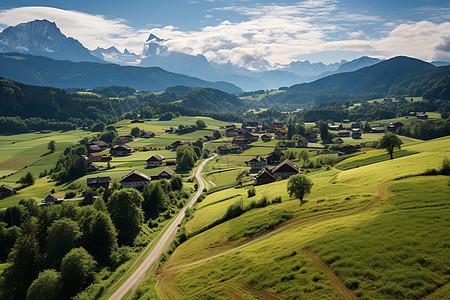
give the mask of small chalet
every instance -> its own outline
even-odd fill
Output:
[[[332,131],[338,131],[343,129],[343,128],[342,124],[336,125],[338,124],[333,124],[329,123],[328,125],[328,129]]]
[[[259,172],[256,176],[255,179],[255,183],[258,185],[270,183],[276,181],[275,177],[274,177],[269,169],[265,168]]]
[[[318,140],[318,135],[315,133],[306,133],[305,136],[306,139],[308,139],[308,141],[312,143],[316,143]]]
[[[175,150],[179,147],[178,146],[184,145],[185,146],[189,146],[192,144],[188,141],[177,141],[173,143],[170,146],[171,149]]]
[[[268,128],[274,129],[278,129],[283,128],[284,124],[283,122],[272,122],[268,124]]]
[[[142,138],[147,138],[145,139],[149,138],[153,138],[155,137],[155,133],[151,132],[142,132],[141,135]]]
[[[393,122],[389,124],[387,128],[389,132],[395,132],[399,130],[400,128],[404,126],[404,124],[400,122]]]
[[[342,131],[337,133],[338,137],[350,137],[350,132],[348,131]]]
[[[147,175],[137,170],[135,170],[121,178],[120,182],[123,189],[124,188],[141,188],[150,183],[151,179],[150,176]]]
[[[50,207],[54,205],[56,205],[61,204],[64,200],[64,198],[58,198],[50,194],[42,201],[43,206],[44,205]]]
[[[227,128],[226,131],[226,137],[233,137],[237,135],[238,135],[238,129],[234,128],[236,127],[230,127],[232,128]]]
[[[111,159],[110,155],[96,152],[94,153],[89,153],[88,158],[91,161],[107,161],[111,160]]]
[[[131,142],[133,142],[134,138],[132,137],[134,136],[128,135],[124,136],[119,136],[116,138],[116,142],[119,144],[123,144]]]
[[[92,153],[101,152],[102,151],[100,147],[94,144],[88,144],[85,146],[88,152],[88,153]]]
[[[343,144],[344,141],[340,138],[338,136],[337,138],[333,138],[332,141],[333,144]]]
[[[250,160],[246,162],[247,166],[251,167],[250,168],[250,172],[254,173],[265,168],[267,164],[267,161],[262,157],[258,155],[257,155]]]
[[[171,168],[167,167],[162,171],[162,172],[157,175],[157,179],[159,180],[164,179],[170,180],[173,175],[175,172]]]
[[[91,164],[90,162],[87,168],[88,173],[93,173],[91,172],[99,171],[100,167],[100,166],[91,162]]]
[[[278,178],[284,179],[288,178],[293,175],[295,175],[300,173],[300,169],[296,164],[291,161],[287,159],[281,163],[273,169],[271,171],[272,175],[277,179]]]
[[[427,120],[429,116],[426,114],[418,114],[417,117],[417,119]]]
[[[230,154],[231,151],[229,147],[225,145],[224,145],[217,147],[217,153],[220,153],[218,154],[223,155]]]
[[[86,144],[86,147],[91,146],[98,146],[102,152],[104,150],[108,147],[108,144],[103,141],[96,141]]]
[[[279,139],[284,139],[282,138],[286,137],[287,133],[287,131],[283,129],[279,129],[275,134],[276,138]]]
[[[241,151],[243,151],[241,147],[238,146],[234,146],[230,148],[230,153],[233,154],[239,154],[243,152]]]
[[[346,155],[354,153],[358,151],[359,151],[360,147],[361,146],[345,145],[347,146],[343,146],[338,153],[338,156]]]
[[[212,134],[208,134],[210,135],[205,135],[204,138],[206,141],[210,141],[215,140],[215,136]]]
[[[123,156],[130,155],[133,149],[131,146],[125,145],[118,145],[111,148],[110,153],[113,156]]]
[[[280,150],[276,150],[276,151],[271,152],[266,158],[268,164],[271,164],[280,163],[281,159],[284,155]]]
[[[91,178],[87,178],[87,186],[93,190],[95,191],[96,190],[101,187],[105,188],[104,189],[108,188],[111,181],[111,179],[108,175],[107,177],[101,177]]]
[[[351,133],[353,134],[351,135],[353,139],[361,139],[361,135],[362,135],[360,131],[356,131]]]
[[[3,197],[10,196],[16,193],[16,192],[15,188],[9,186],[5,184],[2,184],[0,187],[0,197]]]
[[[243,148],[247,145],[246,140],[244,137],[238,136],[240,137],[234,137],[232,143],[232,145],[238,147]]]
[[[386,131],[384,127],[373,127],[372,129],[371,127],[371,132],[374,133],[385,133],[385,131]]]
[[[163,162],[165,159],[162,155],[158,154],[152,156],[146,161],[147,165],[147,168],[150,168],[162,166]]]
[[[267,142],[272,140],[272,136],[269,134],[265,134],[261,136],[261,140],[264,142]]]
[[[301,138],[297,141],[296,146],[299,148],[307,148],[308,146],[309,141],[305,138]]]

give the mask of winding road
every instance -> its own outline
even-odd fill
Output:
[[[195,176],[198,182],[198,188],[197,192],[189,202],[179,213],[174,220],[166,230],[152,250],[139,267],[135,271],[114,293],[109,299],[118,300],[123,298],[127,293],[135,288],[144,279],[147,272],[152,265],[157,262],[159,258],[173,240],[179,228],[178,226],[182,221],[185,215],[185,210],[193,206],[201,194],[205,186],[201,176],[202,171],[207,162],[217,157],[213,156],[202,162],[195,172]]]

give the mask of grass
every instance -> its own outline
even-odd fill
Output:
[[[416,298],[431,294],[450,280],[448,248],[450,241],[447,235],[449,206],[445,196],[450,193],[448,177],[440,176],[416,177],[395,181],[396,178],[411,174],[420,174],[428,168],[440,166],[444,157],[448,156],[449,137],[441,139],[410,145],[404,149],[420,153],[344,171],[335,169],[307,174],[314,184],[311,194],[306,197],[307,202],[300,207],[298,200],[289,200],[286,191],[286,180],[256,187],[256,197],[247,198],[245,189],[232,189],[209,194],[197,207],[194,216],[186,225],[186,229],[192,233],[220,217],[230,205],[241,199],[244,205],[263,196],[270,198],[281,195],[283,199],[282,203],[252,210],[190,238],[177,248],[165,266],[169,268],[191,262],[229,250],[284,222],[282,215],[288,212],[290,220],[272,234],[236,250],[197,264],[172,271],[171,284],[161,277],[157,288],[159,295],[174,296],[178,293],[178,298],[231,298],[233,291],[244,297],[275,294],[285,298],[334,299],[341,297],[321,270],[316,267],[298,251],[306,247],[311,248],[327,262],[348,288],[354,289],[358,296],[364,299]],[[371,209],[361,211],[378,193],[379,185],[384,182],[394,182],[390,189],[394,196],[383,200]],[[435,293],[448,297],[448,288],[442,288]],[[374,266],[373,272],[368,266]]]
[[[376,163],[389,160],[390,158],[389,154],[384,150],[373,150],[368,152],[363,152],[359,155],[354,156],[347,159],[343,161],[336,165],[336,169],[337,168],[341,170],[346,170]],[[404,150],[394,151],[394,158],[399,158],[415,154],[418,152]]]

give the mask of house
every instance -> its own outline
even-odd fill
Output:
[[[230,148],[230,153],[233,154],[239,154],[243,152],[242,148],[238,146],[234,146]]]
[[[95,172],[95,171],[99,171],[100,167],[100,166],[91,162],[91,164],[90,162],[87,168],[88,173]]]
[[[241,136],[238,136],[233,138],[232,145],[236,147],[245,148],[247,144],[245,138]]]
[[[49,207],[55,205],[61,204],[64,200],[64,198],[58,198],[50,194],[42,201],[42,204]]]
[[[254,173],[261,170],[265,168],[267,164],[267,161],[262,157],[258,155],[257,155],[250,160],[246,162],[246,165],[250,167],[250,172]]]
[[[342,124],[337,125],[335,124],[328,124],[328,129],[332,131],[338,131],[343,129],[343,128]]]
[[[91,143],[92,144],[89,144],[85,145],[86,148],[89,154],[90,153],[100,152],[102,151],[100,147],[96,145]]]
[[[110,153],[113,156],[123,156],[130,155],[133,149],[131,146],[125,145],[118,145],[111,148]]]
[[[296,146],[299,148],[306,148],[308,147],[308,143],[309,141],[305,138],[301,138],[297,141]]]
[[[270,183],[276,181],[275,177],[274,177],[269,169],[265,168],[262,170],[256,175],[255,180],[256,185],[258,185]]]
[[[165,159],[162,155],[158,154],[152,156],[146,160],[147,166],[147,168],[150,168],[162,166],[163,162]]]
[[[393,122],[389,124],[387,128],[389,132],[394,132],[398,131],[401,127],[406,126],[403,123],[399,122]]]
[[[150,183],[151,179],[150,176],[147,175],[137,170],[134,170],[120,179],[120,181],[122,188],[141,188]]]
[[[354,153],[358,151],[359,151],[360,147],[361,146],[345,145],[347,146],[343,146],[338,153],[338,156],[346,155]]]
[[[153,138],[155,137],[155,133],[151,132],[142,132],[140,136],[143,138]]]
[[[288,178],[293,175],[299,174],[300,172],[300,168],[290,160],[286,159],[281,163],[273,169],[271,171],[272,175],[277,179],[279,178],[284,179]]]
[[[287,133],[287,131],[283,129],[279,129],[275,134],[275,135],[277,139],[281,139],[285,137],[286,137]]]
[[[266,157],[266,160],[269,165],[270,164],[280,163],[281,159],[284,155],[282,151],[277,150],[272,152]]]
[[[344,141],[340,138],[338,136],[337,138],[333,138],[332,141],[333,144],[343,144]]]
[[[274,129],[278,129],[283,128],[284,124],[283,122],[272,122],[268,124],[268,128]]]
[[[337,133],[338,137],[350,137],[350,132],[348,131],[342,131]]]
[[[272,136],[269,134],[265,134],[261,136],[261,140],[264,142],[267,142],[272,140]]]
[[[163,170],[163,171],[156,176],[158,180],[165,179],[170,180],[174,173],[175,173],[171,168],[167,167]]]
[[[217,149],[217,153],[220,153],[218,154],[223,155],[230,154],[231,151],[229,147],[228,149],[228,146],[224,145],[220,146]]]
[[[237,135],[238,135],[238,129],[234,128],[236,127],[230,127],[232,128],[227,128],[226,131],[226,137],[233,137]]]
[[[108,144],[103,141],[96,141],[89,143],[85,145],[86,147],[91,146],[95,146],[99,147],[101,151],[105,150],[108,146]],[[95,152],[99,152],[97,151],[92,151]],[[88,150],[89,152],[89,149]]]
[[[15,188],[9,186],[5,184],[2,184],[0,187],[0,197],[3,197],[10,196],[16,193],[16,192]]]
[[[108,176],[104,177],[88,178],[87,179],[87,186],[93,190],[95,191],[96,190],[101,187],[105,188],[104,189],[108,188],[111,181],[111,178]]]
[[[418,118],[416,119],[427,120],[429,116],[426,114],[419,114],[416,116]]]
[[[361,132],[357,131],[353,132],[351,136],[352,136],[353,139],[361,139]]]
[[[179,147],[178,146],[184,145],[185,146],[189,146],[192,144],[188,141],[177,141],[173,143],[170,146],[171,149],[175,150]]]
[[[374,127],[372,128],[371,129],[371,133],[385,133],[385,131],[386,131],[384,127]]]
[[[124,136],[119,136],[116,138],[116,142],[119,144],[123,144],[131,142],[133,142],[134,138],[132,137],[134,136],[128,135]]]
[[[305,136],[306,139],[308,139],[308,141],[312,143],[316,143],[318,140],[318,135],[315,133],[306,133]]]
[[[111,160],[111,158],[109,154],[105,154],[96,152],[94,153],[89,153],[88,155],[88,159],[91,161],[96,161],[94,162],[103,161],[107,161]]]
[[[215,140],[215,136],[212,134],[208,134],[210,135],[205,135],[204,138],[206,141],[210,141]]]

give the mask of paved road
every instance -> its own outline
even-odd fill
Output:
[[[186,208],[192,207],[204,189],[204,183],[201,177],[201,173],[206,163],[217,156],[213,156],[202,162],[195,172],[195,176],[198,182],[198,191],[190,201],[179,213],[169,227],[164,233],[151,252],[143,262],[136,270],[109,299],[118,300],[123,298],[127,293],[138,285],[145,277],[147,271],[158,260],[161,255],[174,239],[176,233],[179,228],[178,226],[182,221],[185,215]]]

